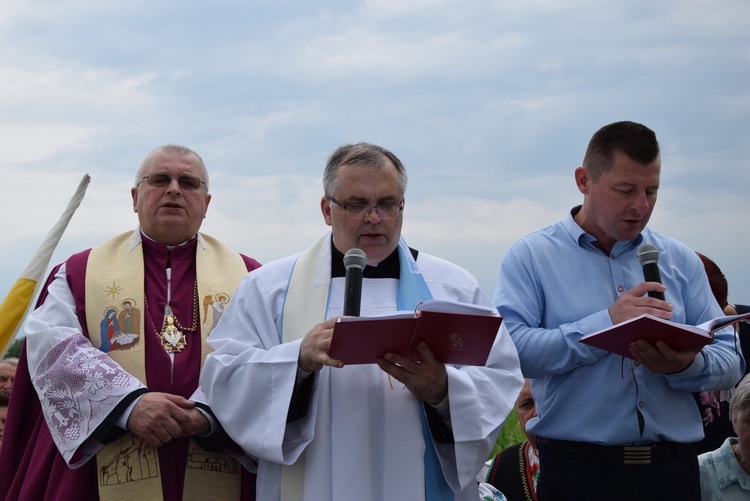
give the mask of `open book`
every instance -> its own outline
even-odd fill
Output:
[[[484,366],[499,329],[502,319],[494,308],[471,304],[441,300],[428,300],[419,304],[415,311],[402,311],[371,317],[341,317],[335,325],[329,355],[347,364],[363,364],[374,363],[388,353],[395,353],[415,361],[422,360],[417,346],[420,341],[425,341],[437,360],[443,363]]]
[[[706,345],[713,341],[714,332],[734,323],[750,317],[750,313],[718,317],[697,326],[685,325],[666,320],[647,314],[639,316],[594,333],[584,336],[578,341],[628,358],[633,358],[629,350],[630,344],[637,340],[644,340],[654,344],[657,340],[665,341],[673,350],[683,350]]]

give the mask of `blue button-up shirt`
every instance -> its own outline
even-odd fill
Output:
[[[723,314],[711,291],[703,265],[695,252],[681,242],[646,228],[635,241],[617,241],[608,256],[596,247],[594,237],[586,233],[573,219],[574,210],[565,220],[524,237],[508,250],[501,265],[494,301],[518,349],[524,376],[530,378],[538,415],[526,424],[529,431],[542,437],[614,445],[636,445],[658,441],[696,442],[703,437],[702,419],[690,391],[731,388],[743,375],[744,364],[732,326],[717,332],[715,340],[700,352],[689,367],[676,374],[654,374],[630,359],[579,343],[581,337],[613,325],[608,310],[621,294],[644,281],[642,268],[635,255],[641,243],[650,243],[660,250],[659,266],[666,299],[674,307],[672,321],[695,326]],[[643,418],[643,432],[639,425],[638,410]]]

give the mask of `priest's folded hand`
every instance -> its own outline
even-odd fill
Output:
[[[156,392],[150,392],[143,395],[135,405],[127,421],[127,427],[139,439],[136,443],[146,443],[155,447],[159,447],[173,439],[188,436],[192,436],[207,431],[210,425],[206,417],[196,409],[194,403],[180,396]]]

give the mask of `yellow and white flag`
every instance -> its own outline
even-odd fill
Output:
[[[55,249],[63,233],[84,196],[91,177],[87,173],[82,179],[75,193],[71,199],[65,211],[45,239],[19,278],[10,290],[0,305],[0,357],[4,355],[13,340],[23,321],[39,288],[45,277],[45,273]]]

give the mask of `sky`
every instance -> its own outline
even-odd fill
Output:
[[[320,212],[321,174],[328,155],[341,144],[365,141],[385,146],[401,158],[409,173],[403,233],[411,247],[448,259],[469,270],[491,297],[501,259],[510,245],[528,233],[564,218],[582,199],[573,178],[592,133],[606,124],[624,119],[642,123],[655,130],[662,147],[662,174],[658,202],[649,226],[677,238],[716,261],[729,280],[730,302],[750,304],[749,234],[746,220],[750,205],[750,2],[739,0],[584,1],[510,0],[335,0],[153,1],[105,2],[90,0],[0,0],[0,173],[4,210],[0,256],[0,298],[4,297],[64,209],[84,174],[92,176],[88,191],[52,258],[53,263],[137,225],[130,194],[138,165],[150,150],[172,142],[197,150],[209,168],[212,199],[202,230],[263,263],[301,251],[327,229]]]

